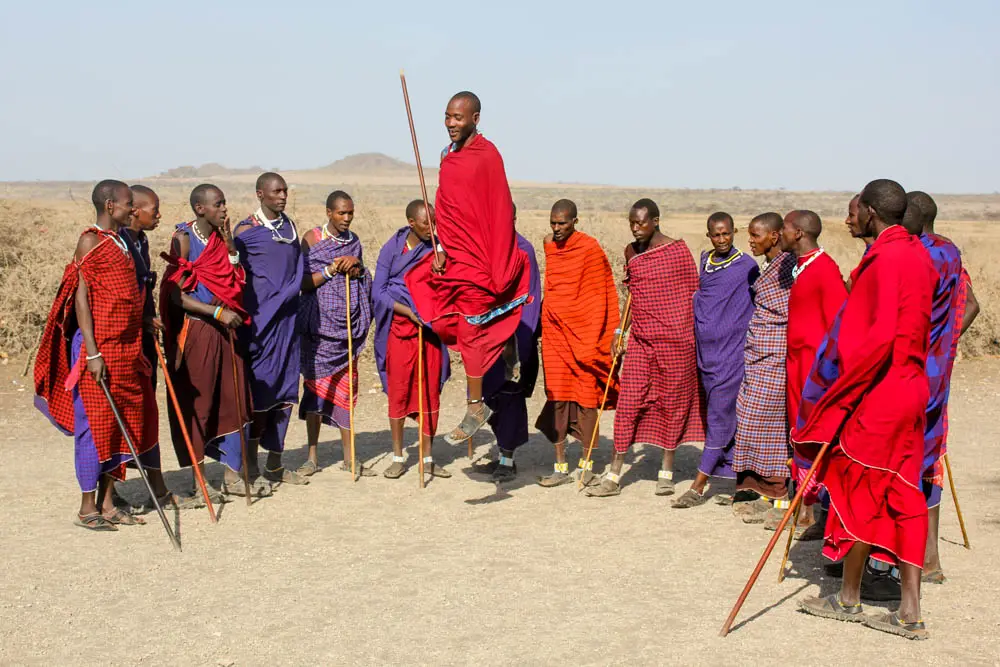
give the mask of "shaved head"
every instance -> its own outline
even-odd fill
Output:
[[[481,113],[481,102],[477,95],[469,91],[461,91],[452,96],[449,103],[459,101],[466,101],[470,106],[470,113]]]
[[[205,203],[210,195],[215,192],[222,194],[222,192],[220,188],[212,184],[205,183],[197,186],[192,190],[189,201],[193,211],[197,205]]]
[[[925,233],[932,233],[937,213],[937,207],[932,197],[923,191],[913,191],[906,194],[907,204],[903,219],[902,224],[911,234],[918,235]]]
[[[406,206],[405,215],[408,220],[416,220],[418,214],[424,211],[424,199],[414,199]],[[426,205],[433,215],[433,206],[429,203]]]
[[[155,192],[150,188],[144,185],[137,184],[130,186],[130,188],[134,195],[138,195],[145,196],[151,199],[155,198],[159,199]]]
[[[128,186],[119,180],[107,179],[99,182],[94,188],[92,192],[92,202],[97,213],[103,213],[107,202],[110,201],[116,201],[122,190],[129,190]]]
[[[791,224],[813,240],[817,240],[822,231],[822,224],[820,216],[811,210],[796,210],[789,213],[786,218]]]
[[[866,185],[860,195],[859,203],[872,209],[881,221],[889,226],[901,224],[907,205],[907,199],[905,191],[900,184],[889,179],[877,179]]]
[[[751,221],[750,225],[761,225],[769,232],[779,232],[783,226],[783,219],[780,214],[773,212],[767,212],[754,217]]]
[[[274,181],[278,181],[282,183],[286,183],[280,174],[273,172],[265,172],[258,177],[256,181],[255,189],[259,191],[263,190],[265,186]]]
[[[643,198],[638,200],[632,205],[631,210],[637,211],[642,210],[646,210],[648,218],[652,219],[660,217],[660,212],[656,203],[652,200],[648,198]]]
[[[566,199],[559,199],[552,207],[551,214],[561,213],[571,220],[578,217],[578,210],[576,205],[572,200]]]
[[[719,223],[726,223],[731,231],[734,229],[734,220],[729,213],[719,211],[721,212],[716,212],[710,215],[707,220],[707,227],[710,232],[714,224]]]
[[[335,204],[339,200],[353,201],[353,199],[347,192],[340,190],[335,190],[328,195],[326,202],[326,209],[333,209]]]

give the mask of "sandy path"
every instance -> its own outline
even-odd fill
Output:
[[[174,554],[154,515],[148,525],[111,534],[91,534],[70,524],[78,496],[72,465],[72,441],[59,435],[31,408],[30,395],[13,384],[16,362],[0,369],[0,496],[5,515],[0,527],[0,664],[268,665],[273,664],[763,664],[775,660],[821,664],[1000,664],[1000,618],[993,603],[1000,579],[991,562],[1000,545],[998,422],[994,417],[1000,389],[1000,361],[979,361],[958,365],[953,398],[953,461],[974,550],[964,551],[949,495],[944,509],[942,555],[949,582],[924,589],[924,614],[934,637],[929,642],[912,643],[860,627],[810,618],[794,611],[797,597],[834,590],[837,583],[822,579],[817,542],[793,549],[794,573],[780,586],[776,582],[777,559],[770,563],[740,616],[735,632],[723,641],[717,631],[770,534],[742,524],[716,504],[679,512],[652,495],[658,452],[637,452],[621,498],[587,499],[568,486],[546,491],[532,482],[551,465],[551,449],[537,432],[519,455],[520,478],[499,494],[491,483],[468,474],[464,452],[439,443],[437,451],[456,476],[418,491],[415,470],[396,482],[374,477],[355,483],[332,467],[316,476],[308,487],[285,487],[248,510],[241,502],[225,506],[214,528],[203,511],[179,515],[184,553]],[[363,393],[357,418],[359,452],[369,460],[389,450],[384,396]],[[460,415],[461,376],[450,383],[443,403],[443,428]],[[678,456],[682,491],[694,472],[699,451],[685,447]],[[297,421],[288,436],[292,464],[303,459],[304,425]],[[322,453],[326,466],[341,457],[327,446]],[[479,436],[477,456],[489,452],[488,436]],[[140,480],[125,485],[126,496],[138,497]],[[189,474],[173,472],[167,481],[177,487]],[[177,464],[168,445],[164,465],[173,470]],[[370,368],[362,392],[371,387]],[[606,462],[608,441],[598,459]]]

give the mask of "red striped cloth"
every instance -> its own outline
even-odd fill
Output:
[[[541,320],[542,334],[542,358],[545,380],[546,397],[550,401],[573,402],[585,408],[598,408],[607,381],[611,362],[610,345],[620,322],[617,291],[612,271],[606,255],[596,239],[580,232],[574,232],[566,241],[559,243],[551,241],[545,243],[546,271]],[[614,382],[604,408],[613,409],[617,400],[617,382]]]

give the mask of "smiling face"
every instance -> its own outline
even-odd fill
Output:
[[[285,209],[287,203],[288,193],[288,187],[284,179],[279,176],[268,179],[256,193],[262,208],[278,214],[282,213]]]
[[[748,229],[749,243],[753,256],[760,256],[765,255],[770,251],[778,244],[779,238],[779,232],[771,230],[766,223],[759,222],[752,222]]]
[[[217,188],[214,188],[207,191],[203,196],[203,200],[195,205],[195,212],[198,217],[203,219],[214,228],[221,229],[228,218],[228,211],[225,196],[222,191]]]
[[[343,235],[348,231],[353,220],[355,211],[353,200],[341,197],[333,202],[332,207],[326,209],[330,229],[337,235]]]
[[[649,242],[658,230],[659,218],[651,218],[648,209],[644,208],[632,208],[629,214],[629,223],[631,232],[638,243],[645,244]]]
[[[445,115],[445,124],[450,140],[454,143],[462,144],[476,131],[480,116],[479,112],[474,112],[472,103],[469,99],[460,97],[450,101],[447,107]]]
[[[410,229],[422,242],[428,242],[431,238],[431,232],[430,223],[425,209],[422,205],[418,207],[413,218],[409,218],[408,222]],[[433,216],[433,207],[428,204],[430,207],[432,218]],[[339,205],[341,200],[337,200]],[[353,216],[353,212],[350,214]]]
[[[707,235],[711,242],[715,253],[719,255],[727,255],[732,248],[734,233],[734,228],[728,221],[720,220],[711,223],[708,230]]]
[[[578,219],[571,216],[569,212],[562,210],[553,210],[550,215],[550,226],[552,230],[552,240],[559,243],[566,241],[574,232]]]
[[[134,220],[140,230],[146,232],[154,230],[158,227],[161,217],[159,206],[159,198],[154,194],[151,195],[141,191],[133,193],[134,203]]]

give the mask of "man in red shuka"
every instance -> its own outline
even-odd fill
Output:
[[[482,103],[474,93],[463,91],[453,96],[446,109],[445,122],[452,143],[443,151],[435,204],[439,248],[406,276],[406,282],[421,318],[430,325],[444,343],[460,351],[468,380],[467,412],[461,423],[444,438],[451,444],[459,444],[467,440],[487,422],[492,412],[483,401],[483,376],[503,353],[510,373],[516,373],[516,346],[511,343],[519,322],[521,306],[529,300],[529,275],[527,254],[517,246],[512,201],[502,158],[494,145],[477,131]]]
[[[925,412],[929,394],[926,373],[933,288],[937,274],[922,244],[900,225],[907,206],[906,193],[898,183],[883,179],[870,182],[860,194],[858,220],[862,229],[876,240],[851,276],[853,287],[841,312],[831,325],[827,346],[833,346],[837,376],[825,392],[815,400],[804,390],[798,426],[792,431],[793,446],[813,460],[820,445],[831,443],[827,458],[818,465],[817,481],[827,487],[831,502],[826,528],[824,555],[834,560],[844,559],[843,581],[839,594],[801,600],[800,610],[824,618],[865,623],[870,627],[916,640],[929,636],[920,615],[920,587],[929,517],[921,486],[923,467]],[[869,554],[880,560],[899,563],[903,596],[898,611],[865,616],[860,602],[862,574]]]

